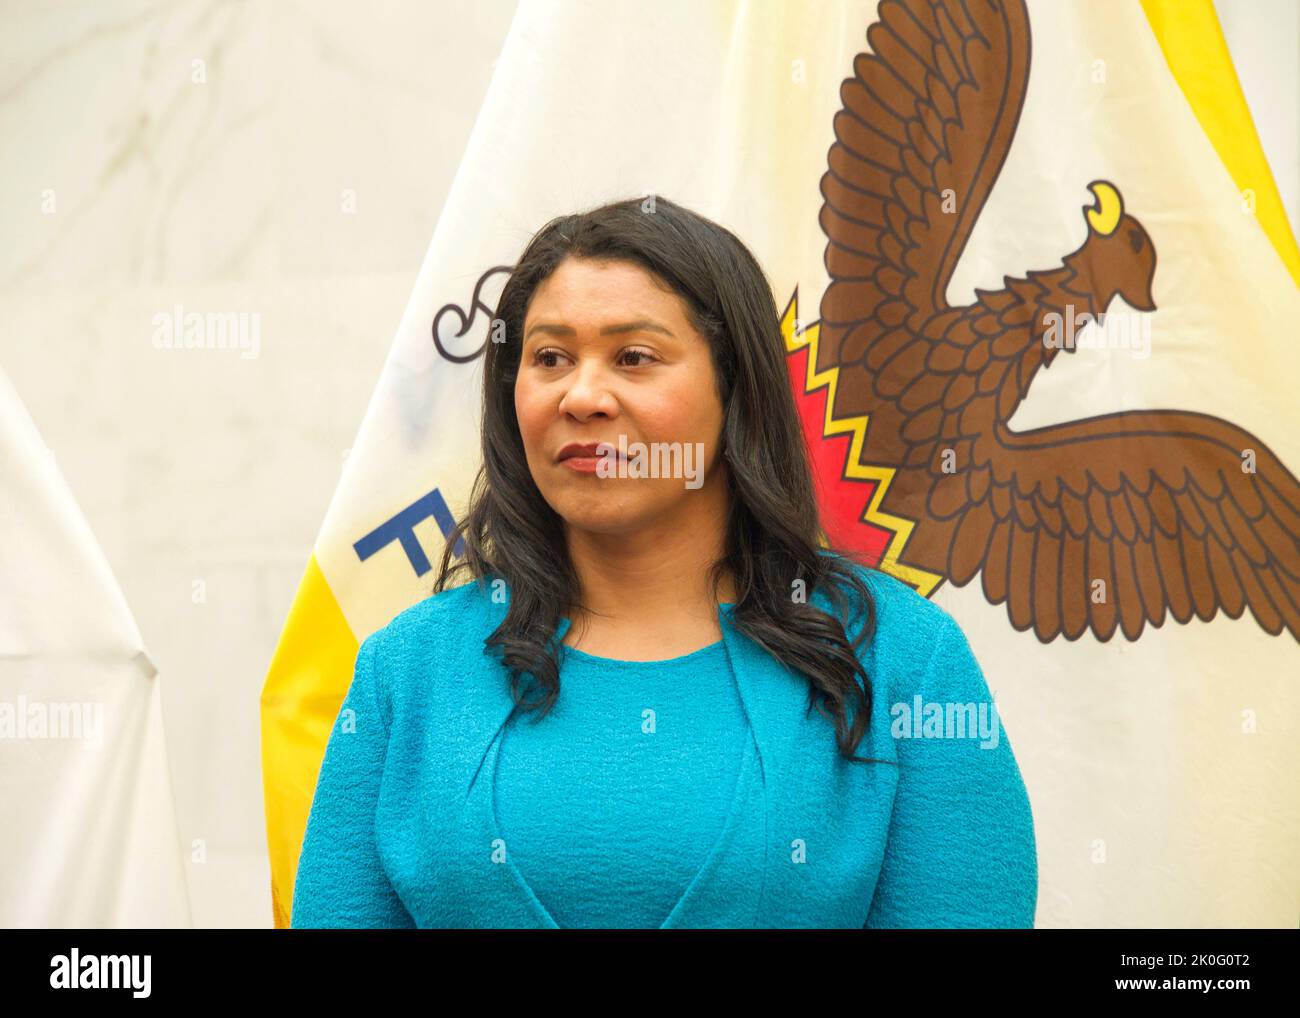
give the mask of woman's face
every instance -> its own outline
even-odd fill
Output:
[[[682,525],[707,507],[716,512],[725,486],[725,462],[718,454],[723,418],[708,341],[689,322],[684,302],[634,262],[601,262],[569,257],[536,289],[525,317],[523,349],[515,390],[515,405],[522,441],[533,478],[545,500],[569,526],[596,533],[617,534]],[[622,438],[628,448],[625,476],[603,476],[590,470],[592,461],[564,462],[560,454],[570,444],[606,443],[617,449]],[[645,445],[645,477],[632,476],[637,443]]]

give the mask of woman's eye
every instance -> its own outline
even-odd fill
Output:
[[[629,349],[623,353],[623,357],[640,357],[650,361],[654,359],[653,355],[646,351],[634,349]],[[640,364],[635,364],[632,366],[640,366]]]
[[[558,366],[554,359],[562,355],[557,351],[544,349],[537,351],[534,355],[534,363],[539,367],[552,368]],[[646,362],[655,360],[654,355],[647,351],[636,349],[624,350],[620,355],[620,359],[629,358],[643,358],[645,361],[635,361],[630,364],[634,367],[641,366]]]

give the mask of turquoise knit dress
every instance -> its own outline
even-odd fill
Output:
[[[874,691],[870,721],[857,752],[876,762],[848,761],[837,750],[829,717],[811,709],[809,683],[736,627],[733,605],[719,605],[720,641],[670,660],[633,662],[593,656],[563,644],[567,618],[557,627],[560,691],[548,715],[520,709],[501,662],[486,649],[509,607],[474,582],[426,598],[362,641],[352,681],[325,749],[297,867],[291,923],[293,927],[544,928],[803,928],[1032,927],[1039,880],[1032,810],[1007,732],[975,723],[992,704],[991,692],[963,632],[946,612],[893,577],[865,569],[877,625],[858,655]],[[821,591],[811,600],[822,612],[834,609]],[[945,727],[970,715],[971,731]]]
[[[740,767],[750,734],[723,640],[670,661],[635,662],[599,657],[565,646],[557,701],[547,717],[521,712],[512,717],[502,738],[495,788],[496,817],[505,846],[536,895],[561,927],[659,928],[700,868],[723,829],[734,799]],[[544,775],[545,789],[538,789],[538,775]]]

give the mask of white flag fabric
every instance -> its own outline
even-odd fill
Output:
[[[40,434],[5,374],[0,370],[0,535],[0,736],[0,926],[11,928],[172,928],[192,925],[161,715],[160,680],[108,564]]]
[[[317,541],[263,692],[264,771],[276,925],[284,926],[317,769],[362,640],[426,594],[453,515],[463,512],[477,466],[482,351],[504,275],[531,235],[551,218],[621,198],[665,196],[733,229],[765,266],[783,315],[792,375],[821,489],[828,537],[866,553],[950,611],[968,634],[993,691],[1031,796],[1040,860],[1039,927],[1296,926],[1300,916],[1300,496],[1300,419],[1296,408],[1300,265],[1208,1],[1097,4],[1094,0],[844,0],[816,5],[679,0],[652,4],[523,0],[403,318]],[[1051,437],[1050,451],[1025,449],[1035,435]]]

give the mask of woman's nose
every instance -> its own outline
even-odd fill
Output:
[[[576,369],[565,380],[566,389],[560,403],[560,410],[581,418],[597,412],[612,414],[616,402],[610,390],[609,381],[602,366],[594,361],[588,360],[579,363]]]

